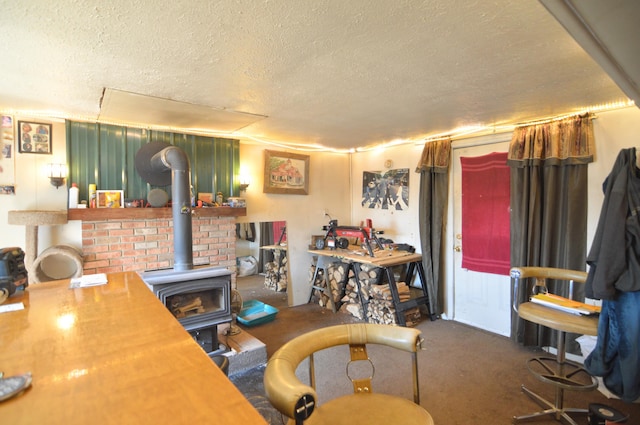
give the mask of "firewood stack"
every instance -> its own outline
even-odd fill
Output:
[[[368,300],[367,311],[367,323],[393,324],[397,324],[395,305],[388,284],[379,284],[384,269],[376,267],[362,264],[359,276],[361,287],[361,294],[364,300]],[[357,285],[354,278],[350,278],[345,291],[345,295],[342,300],[343,304],[343,309],[358,318],[363,320],[363,310],[357,292]],[[414,326],[420,322],[420,311],[417,307],[404,312],[407,326]],[[409,286],[404,282],[396,282],[396,286],[398,290],[399,296],[401,302],[410,299],[411,295]]]
[[[339,302],[341,303],[340,310],[345,311],[361,320],[365,319],[360,299],[358,295],[355,277],[351,268],[349,278],[345,288],[341,287],[348,264],[340,262],[334,262],[328,266],[328,279],[333,299],[329,298],[325,285],[324,270],[320,269],[313,285],[321,290],[314,289],[312,295],[317,299],[320,306],[330,309]],[[358,277],[361,285],[360,292],[363,300],[368,301],[366,318],[368,323],[397,324],[396,309],[388,284],[379,284],[385,269],[367,264],[361,264]],[[420,308],[416,307],[404,312],[407,326],[414,326],[421,321]],[[410,287],[404,282],[395,282],[398,290],[400,301],[405,301],[411,298]],[[309,281],[312,281],[316,266],[312,265],[309,271]]]
[[[359,319],[364,319],[363,310],[361,304],[360,297],[358,296],[356,280],[354,276],[351,276],[345,289],[345,294],[341,301],[344,303],[342,308]],[[382,269],[370,265],[362,264],[360,270],[358,277],[361,285],[361,293],[362,299],[367,300],[371,299],[370,289],[373,285],[373,283],[379,281]],[[374,321],[373,321],[370,323],[379,323]]]
[[[283,250],[273,250],[274,256],[273,261],[266,263],[264,268],[265,270],[265,280],[264,284],[266,288],[274,291],[281,292],[286,291],[288,275],[287,272],[287,257]]]
[[[396,324],[396,310],[390,289],[388,284],[382,285],[372,285],[370,292],[371,296],[368,303],[367,315],[370,323]],[[416,326],[420,321],[420,309],[416,307],[404,312],[407,326]],[[409,300],[411,296],[409,286],[404,282],[397,282],[396,285],[401,302]]]
[[[324,269],[319,269],[315,281],[311,283],[313,287],[312,292],[312,298],[315,297],[321,307],[330,308],[330,301],[329,297],[326,293],[325,287],[324,273]],[[315,273],[316,265],[311,265],[309,272],[309,276],[308,281],[311,282]],[[322,288],[321,290],[314,288]]]
[[[199,297],[188,295],[179,295],[173,297],[171,301],[170,307],[172,312],[176,318],[184,318],[191,315],[204,313],[205,311],[201,297]]]
[[[322,307],[330,309],[340,301],[340,298],[343,292],[343,285],[344,275],[347,268],[346,264],[339,262],[334,262],[328,266],[328,278],[331,295],[331,299],[325,285],[324,269],[320,269],[313,284],[314,287],[322,288],[322,290],[314,289],[312,295],[318,299],[318,304]],[[309,272],[309,281],[311,281],[315,272],[315,265],[311,265]]]

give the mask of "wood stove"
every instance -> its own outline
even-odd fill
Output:
[[[232,320],[230,303],[231,283],[231,272],[224,267],[202,266],[194,268],[192,246],[192,205],[190,195],[190,169],[188,157],[181,148],[162,142],[151,142],[142,146],[136,154],[135,163],[138,174],[148,183],[158,186],[172,185],[172,208],[174,243],[174,260],[173,269],[149,271],[141,273],[142,279],[167,308],[211,357],[227,350],[218,343],[217,325]]]
[[[230,305],[231,279],[231,273],[228,269],[221,267],[200,267],[191,270],[179,271],[173,269],[149,271],[143,272],[141,276],[144,282],[209,355],[213,356],[227,349],[218,342],[217,325],[231,321],[232,317]]]

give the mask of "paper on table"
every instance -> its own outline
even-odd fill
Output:
[[[584,315],[599,314],[602,307],[587,304],[548,293],[546,294],[538,294],[531,297],[530,301],[569,313],[579,315]]]
[[[99,274],[95,274],[85,275],[81,277],[75,278],[70,279],[70,289],[86,287],[97,286],[102,285],[108,283],[107,279],[106,274],[103,273]]]
[[[0,306],[0,313],[8,312],[12,311],[23,310],[25,305],[21,302],[17,303],[13,303]]]

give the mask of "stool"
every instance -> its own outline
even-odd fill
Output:
[[[562,421],[571,425],[578,425],[568,414],[588,414],[588,409],[563,407],[564,390],[581,391],[591,391],[598,386],[597,380],[593,377],[580,365],[566,360],[565,346],[567,332],[588,335],[597,335],[598,316],[585,316],[568,313],[532,302],[524,302],[516,308],[515,304],[519,298],[518,295],[519,279],[536,278],[535,290],[543,292],[547,291],[546,280],[551,279],[582,283],[586,281],[587,273],[573,270],[539,267],[517,267],[511,269],[511,277],[515,280],[514,289],[514,307],[521,318],[557,331],[557,353],[555,357],[545,356],[536,357],[527,361],[527,368],[539,380],[555,387],[555,397],[553,403],[549,401],[522,385],[522,391],[546,410],[526,415],[514,417],[512,422],[514,424],[539,418],[551,417],[558,421]]]

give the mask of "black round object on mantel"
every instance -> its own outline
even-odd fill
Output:
[[[168,201],[168,196],[167,192],[161,189],[156,188],[149,191],[147,198],[147,200],[152,207],[165,207]]]
[[[136,154],[135,159],[135,164],[136,170],[143,180],[152,185],[159,186],[169,186],[172,182],[171,170],[168,166],[166,170],[160,170],[154,169],[151,160],[153,156],[171,145],[167,143],[158,141],[154,141],[146,144],[141,147]]]

